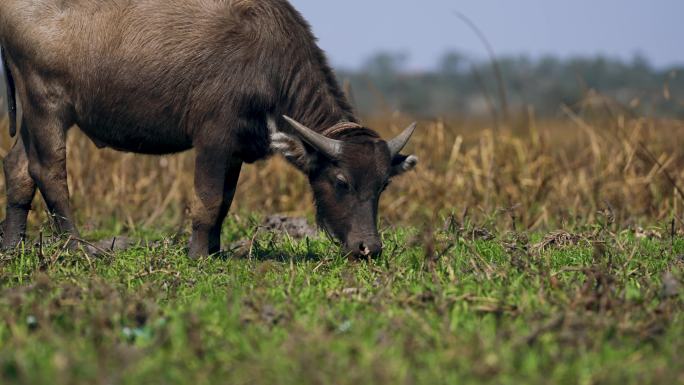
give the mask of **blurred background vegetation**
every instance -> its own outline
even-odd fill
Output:
[[[587,100],[587,96],[596,92],[631,109],[634,114],[642,116],[684,118],[684,103],[671,96],[684,94],[684,66],[655,69],[644,56],[636,55],[629,61],[599,56],[564,59],[548,56],[538,59],[521,56],[501,57],[497,63],[502,77],[508,113],[526,113],[530,107],[541,117],[557,117],[561,112],[560,106],[565,105],[576,110]],[[351,89],[355,104],[362,115],[369,116],[399,111],[416,117],[484,117],[501,112],[501,97],[494,64],[489,61],[475,59],[459,52],[446,53],[434,70],[413,72],[406,70],[407,54],[392,52],[381,52],[368,59],[360,69],[355,71],[339,71],[339,75]]]

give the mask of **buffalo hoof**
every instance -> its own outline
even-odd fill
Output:
[[[4,252],[8,252],[16,249],[20,247],[23,243],[25,239],[24,235],[18,234],[5,234],[4,231],[0,231],[0,251]]]

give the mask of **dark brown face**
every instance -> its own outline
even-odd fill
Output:
[[[390,182],[392,161],[386,142],[379,140],[370,140],[362,144],[355,143],[345,144],[340,157],[334,161],[325,161],[309,176],[315,200],[319,225],[342,243],[348,253],[363,256],[378,256],[382,250],[382,243],[377,228],[378,203],[381,195]]]
[[[269,123],[271,128],[271,146],[273,151],[281,153],[287,160],[307,175],[313,190],[319,225],[328,233],[339,240],[349,254],[364,257],[381,255],[382,244],[377,227],[378,206],[380,197],[392,178],[415,167],[417,163],[417,157],[399,154],[415,129],[415,124],[406,129],[400,136],[387,142],[381,139],[372,130],[360,129],[352,135],[340,140],[325,137],[290,119],[285,118],[296,130],[296,135],[285,134],[276,130],[275,123]]]

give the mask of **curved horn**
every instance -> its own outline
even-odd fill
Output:
[[[401,150],[405,147],[415,130],[417,123],[415,122],[408,127],[399,135],[391,140],[387,142],[392,158],[399,154]]]
[[[333,159],[337,158],[341,154],[343,142],[326,137],[314,131],[291,118],[284,115],[283,117],[295,130],[300,137],[307,143],[316,149],[316,150]]]

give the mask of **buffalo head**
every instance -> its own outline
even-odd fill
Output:
[[[317,219],[319,226],[342,243],[348,253],[358,256],[378,256],[382,250],[382,244],[377,227],[378,204],[381,194],[388,186],[392,178],[414,168],[419,160],[414,156],[401,155],[400,151],[405,147],[416,127],[415,122],[394,139],[385,142],[372,131],[361,129],[353,135],[340,139],[332,139],[314,131],[288,117],[283,117],[293,128],[294,135],[278,132],[272,127],[272,148],[283,155],[289,162],[307,175],[313,191],[317,212]]]

